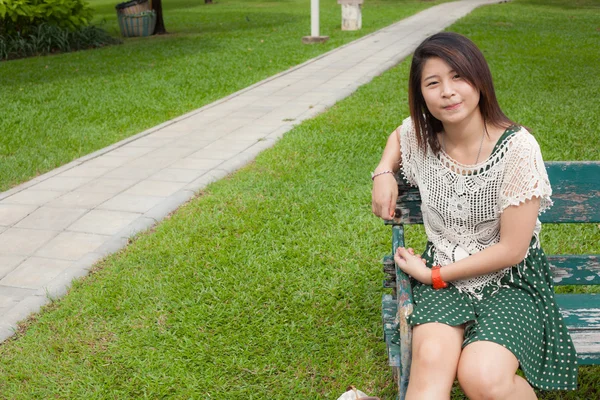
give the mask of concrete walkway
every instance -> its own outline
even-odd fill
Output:
[[[497,0],[464,0],[435,6],[420,13],[211,104],[49,172],[0,195],[0,342],[12,335],[17,323],[53,298],[63,295],[73,279],[85,275],[95,262],[125,246],[131,236],[152,226],[190,199],[206,185],[231,173],[255,158],[258,153],[271,146],[297,123],[315,116],[404,59],[426,37],[445,28],[480,5],[501,2]]]

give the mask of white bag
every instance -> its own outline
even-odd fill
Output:
[[[341,395],[337,400],[380,400],[376,397],[371,397],[359,390],[358,390],[353,386],[349,386],[346,392]]]

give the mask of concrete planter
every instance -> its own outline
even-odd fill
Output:
[[[357,30],[361,29],[362,25],[362,17],[361,10],[364,0],[337,0],[338,4],[340,4],[342,9],[342,30],[349,31]]]

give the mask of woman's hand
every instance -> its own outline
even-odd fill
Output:
[[[393,173],[387,173],[375,177],[373,182],[372,197],[372,212],[377,216],[386,220],[390,220],[394,218],[396,202],[398,195],[398,184]]]
[[[420,282],[424,284],[430,285],[432,284],[431,271],[426,265],[426,261],[419,256],[414,254],[414,250],[399,247],[394,255],[394,259],[399,268],[404,272]]]

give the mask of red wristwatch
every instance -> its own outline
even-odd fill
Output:
[[[432,285],[434,289],[440,289],[447,288],[449,284],[445,282],[442,278],[440,272],[440,267],[441,266],[437,265],[431,268],[432,278]]]

